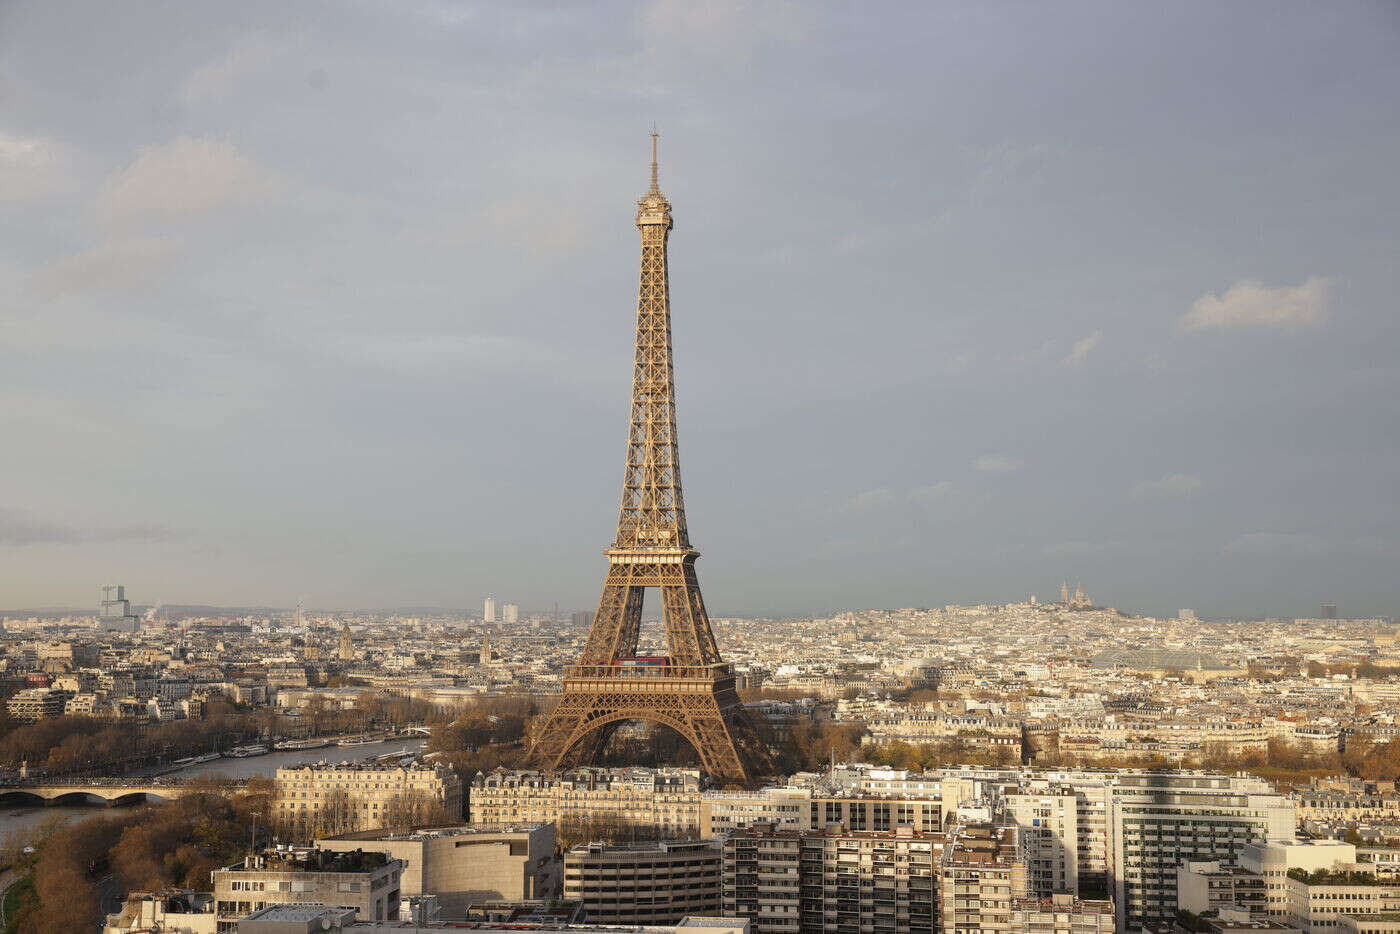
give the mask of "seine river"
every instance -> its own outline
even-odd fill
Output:
[[[245,779],[256,776],[272,776],[279,767],[324,761],[331,763],[357,760],[402,751],[407,755],[421,751],[424,745],[423,740],[399,738],[387,741],[349,747],[333,746],[301,751],[275,751],[265,755],[245,758],[223,758],[191,766],[162,776],[164,780],[216,775],[234,779]],[[21,834],[26,837],[46,819],[67,821],[117,812],[100,806],[30,806],[0,806],[0,842],[6,842]],[[135,808],[155,807],[159,805],[147,803],[129,806]]]

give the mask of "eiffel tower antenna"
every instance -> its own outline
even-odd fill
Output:
[[[676,428],[667,250],[672,207],[658,187],[657,132],[652,128],[651,186],[638,202],[636,224],[642,237],[632,396],[619,518],[602,593],[580,660],[564,674],[564,694],[532,746],[531,758],[548,769],[597,759],[618,725],[630,719],[648,720],[671,728],[695,748],[705,769],[715,779],[739,781],[772,770],[770,756],[739,699],[733,669],[720,658],[694,568],[699,555],[689,542],[682,494]],[[668,656],[636,656],[646,589],[659,589]]]
[[[659,186],[658,165],[658,147],[659,133],[654,122],[651,134],[651,160],[650,169],[651,173],[648,194],[660,194]]]

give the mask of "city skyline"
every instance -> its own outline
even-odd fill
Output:
[[[1350,616],[1393,615],[1400,520],[1391,490],[1400,444],[1390,431],[1397,373],[1393,215],[1400,124],[1384,98],[1397,81],[1394,10],[1361,6],[1272,16],[1262,3],[1152,10],[1090,4],[1012,14],[969,4],[868,22],[826,6],[774,14],[739,4],[700,14],[669,2],[516,18],[438,4],[344,12],[331,30],[320,11],[240,18],[83,6],[95,29],[74,37],[67,12],[22,2],[4,11],[0,191],[7,213],[0,287],[9,298],[0,393],[11,495],[0,502],[0,601],[11,606],[88,605],[106,580],[175,604],[464,605],[490,591],[589,608],[610,530],[634,287],[624,205],[645,166],[640,148],[653,118],[666,133],[668,192],[677,200],[678,394],[691,502],[714,615],[797,616],[823,609],[1006,601],[1082,579],[1100,603],[1165,614],[1190,605],[1204,616],[1304,616],[1335,602]],[[163,47],[177,29],[180,48],[130,68],[128,56]]]

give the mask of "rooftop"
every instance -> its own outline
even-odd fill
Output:
[[[418,827],[408,831],[370,830],[353,832],[320,838],[329,841],[388,841],[421,840],[449,837],[479,835],[530,834],[550,825],[537,822],[514,824],[460,824]]]
[[[306,847],[280,847],[247,856],[243,861],[227,866],[224,871],[245,872],[305,872],[328,873],[356,873],[371,872],[387,865],[391,859],[386,853],[360,850],[346,851],[335,851]]]

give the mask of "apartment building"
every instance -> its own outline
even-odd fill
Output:
[[[1083,900],[1068,894],[1057,894],[1047,898],[1013,899],[1011,911],[1011,929],[1019,934],[1114,934],[1115,914],[1111,900]]]
[[[733,830],[759,823],[772,823],[787,829],[810,829],[812,825],[812,790],[805,787],[770,786],[754,791],[706,791],[701,795],[699,837],[707,839],[719,837]]]
[[[449,767],[417,763],[404,764],[343,763],[332,765],[323,762],[279,768],[275,774],[276,795],[274,818],[285,827],[309,835],[458,822],[462,821],[463,789],[460,777]]]
[[[1268,915],[1268,884],[1261,874],[1229,862],[1218,860],[1187,860],[1177,868],[1177,908],[1199,915],[1218,912],[1228,908],[1239,908],[1248,912],[1251,917],[1262,918]]]
[[[569,849],[564,857],[564,899],[583,903],[584,919],[590,923],[640,925],[677,923],[687,915],[717,914],[720,908],[721,849],[715,842],[691,840],[622,844],[587,843]]]
[[[1120,930],[1136,930],[1146,924],[1171,919],[1177,911],[1177,868],[1184,860],[1232,860],[1245,844],[1293,837],[1295,822],[1292,803],[1260,779],[1241,775],[1232,776],[1192,772],[1122,772],[1116,775],[1110,790],[1108,829],[1110,874]]]
[[[562,836],[581,832],[586,838],[590,829],[642,828],[655,831],[657,836],[695,836],[699,833],[701,795],[699,771],[691,769],[628,769],[579,768],[557,773],[526,770],[498,770],[474,777],[470,790],[471,823],[555,822]]]
[[[1400,883],[1383,881],[1365,872],[1321,869],[1312,872],[1292,867],[1285,878],[1289,899],[1289,914],[1284,920],[1299,928],[1306,934],[1339,930],[1342,917],[1374,916],[1394,918],[1400,910]]]
[[[886,831],[855,831],[836,826],[806,831],[757,824],[730,834],[723,842],[723,913],[751,919],[755,934],[787,934],[858,931],[870,934],[933,934],[938,929],[937,894],[939,870],[945,839],[941,833],[924,833],[905,825]]]
[[[211,873],[218,934],[237,932],[239,918],[274,904],[311,903],[352,910],[361,918],[375,921],[398,917],[402,863],[379,852],[333,852],[315,848],[275,848],[248,856],[243,861]]]
[[[887,831],[899,826],[907,826],[923,832],[937,832],[944,827],[944,811],[939,795],[885,794],[853,789],[833,794],[813,794],[810,805],[810,826],[815,829],[834,824],[840,824],[851,830]]]
[[[1020,828],[1022,844],[1027,862],[1028,894],[1040,898],[1062,893],[1075,894],[1079,893],[1078,822],[1080,810],[1078,797],[1072,787],[1058,785],[1041,789],[1008,785],[1000,790],[999,799],[1003,816]]]
[[[107,915],[102,930],[102,934],[201,934],[217,934],[217,920],[211,895],[186,889],[169,889],[157,892],[136,892],[127,895],[118,911]]]
[[[1008,934],[1013,931],[1012,914],[1014,901],[1028,897],[1027,862],[1022,847],[1023,841],[1019,827],[972,824],[955,827],[949,834],[939,870],[939,910],[942,931],[951,934]]]
[[[405,832],[365,831],[317,839],[316,845],[324,850],[343,852],[361,850],[379,852],[403,862],[400,890],[403,896],[436,895],[444,918],[463,919],[469,905],[490,901],[514,901],[557,898],[560,894],[559,863],[554,857],[555,833],[553,824],[521,825],[465,825],[422,828]]]
[[[7,708],[10,717],[16,720],[27,722],[35,722],[46,718],[64,715],[67,701],[74,696],[72,692],[55,689],[39,687],[20,690],[8,699]]]
[[[1283,922],[1294,912],[1287,877],[1290,869],[1312,872],[1353,867],[1359,858],[1358,848],[1344,841],[1319,839],[1297,840],[1290,833],[1287,838],[1246,844],[1241,847],[1236,863],[1241,870],[1258,878],[1264,887],[1264,903],[1260,912],[1265,919]]]
[[[1110,788],[1115,778],[1115,772],[1088,770],[994,769],[961,767],[941,770],[938,790],[946,821],[966,802],[986,802],[994,814],[1027,830],[1036,831],[1030,846],[1032,894],[1043,896],[1059,891],[1075,892],[1084,897],[1102,899],[1109,897],[1107,814]],[[1073,869],[1062,863],[1072,852],[1075,864]],[[1067,813],[1072,799],[1074,815]]]
[[[463,930],[463,925],[446,922],[365,921],[355,919],[352,913],[338,909],[304,905],[292,906],[270,907],[245,918],[240,925],[239,934],[429,934],[429,932]],[[526,931],[544,934],[751,934],[748,920],[722,917],[689,916],[675,924],[649,926],[645,929],[569,922],[474,922],[467,926],[476,934],[521,934]]]

